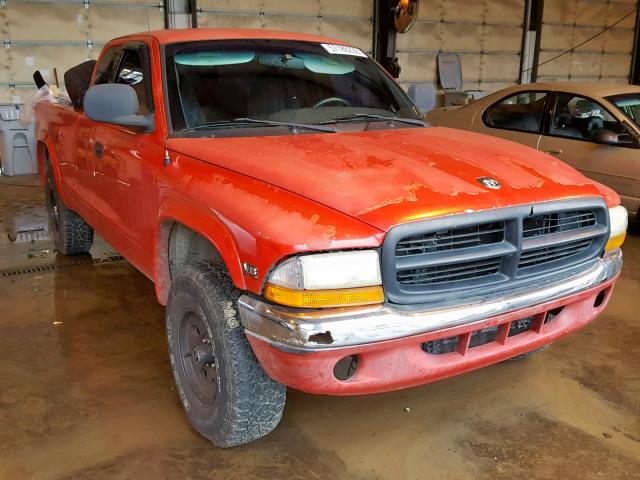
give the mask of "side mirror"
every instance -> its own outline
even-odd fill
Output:
[[[622,142],[620,142],[619,134],[607,129],[600,129],[595,132],[592,138],[594,142],[602,144],[613,145],[617,145]]]
[[[434,86],[429,83],[414,83],[409,86],[407,93],[415,105],[421,110],[422,114],[425,114],[433,110],[436,104],[436,99]]]
[[[131,86],[124,84],[101,84],[93,86],[87,90],[83,100],[84,111],[89,118],[94,121],[124,126],[143,128],[150,131],[153,127],[153,116],[149,115],[148,116],[138,115],[139,104],[137,95],[135,91]]]

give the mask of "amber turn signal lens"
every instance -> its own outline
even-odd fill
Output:
[[[309,308],[319,308],[364,305],[382,303],[384,299],[383,287],[379,286],[346,289],[324,290],[298,290],[290,289],[270,284],[267,284],[264,293],[265,298],[275,303],[292,307]]]
[[[623,233],[614,237],[611,237],[608,241],[605,247],[605,251],[609,251],[622,246],[625,240],[626,236],[626,232]]]

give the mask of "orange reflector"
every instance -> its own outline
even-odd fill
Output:
[[[267,284],[264,293],[265,298],[282,305],[306,308],[317,308],[362,305],[381,303],[384,301],[384,295],[382,287],[378,286],[346,289],[324,290],[294,290],[270,284]]]
[[[626,232],[616,236],[609,239],[605,247],[605,251],[608,251],[622,246],[625,240],[626,236]]]

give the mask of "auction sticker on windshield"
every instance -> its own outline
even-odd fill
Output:
[[[332,44],[321,44],[322,46],[328,53],[340,55],[348,55],[364,57],[366,58],[367,56],[363,51],[357,48],[349,46]]]

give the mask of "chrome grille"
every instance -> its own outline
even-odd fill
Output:
[[[602,199],[594,198],[523,206],[450,216],[401,225],[392,229],[387,235],[382,251],[384,284],[388,299],[393,303],[404,304],[451,300],[465,296],[482,295],[507,289],[545,277],[568,275],[580,268],[585,268],[603,252],[609,227],[607,209]]]

